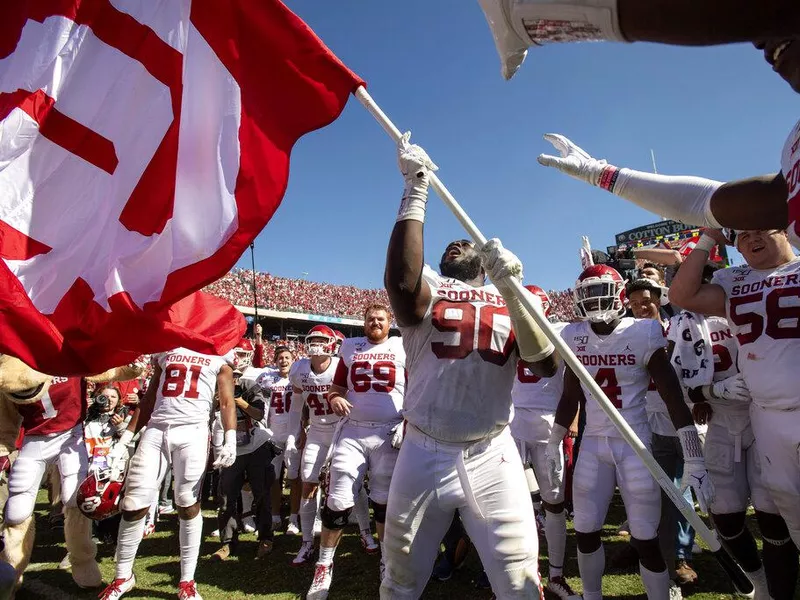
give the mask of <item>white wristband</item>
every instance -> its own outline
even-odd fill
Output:
[[[231,446],[236,446],[236,429],[227,429],[224,434],[224,445]]]
[[[396,221],[411,220],[415,220],[424,223],[425,218],[429,180],[428,173],[424,171],[406,178],[406,183]]]
[[[703,454],[702,445],[696,428],[693,424],[679,429],[677,431],[684,457],[684,461],[688,462],[693,461],[703,460]]]
[[[717,241],[713,238],[707,234],[703,233],[698,241],[695,245],[695,249],[704,251],[710,254],[711,250],[717,245]]]

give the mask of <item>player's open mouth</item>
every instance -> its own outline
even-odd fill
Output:
[[[752,254],[753,253],[757,253],[763,250],[764,250],[765,246],[760,244],[756,245],[753,245],[751,249]]]
[[[43,388],[44,384],[42,383],[35,387],[19,392],[9,394],[13,398],[20,401],[30,400],[39,394]]]

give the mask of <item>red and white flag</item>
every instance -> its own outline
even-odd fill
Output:
[[[329,124],[340,115],[350,93],[364,83],[328,50],[311,29],[277,0],[0,0],[0,351],[18,356],[33,367],[53,375],[90,373],[127,362],[134,355],[182,345],[203,352],[225,352],[242,334],[190,330],[170,316],[169,306],[226,273],[273,215],[286,191],[291,147],[304,134]],[[168,334],[158,341],[158,327]]]

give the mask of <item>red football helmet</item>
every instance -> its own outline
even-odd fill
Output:
[[[108,468],[92,471],[82,482],[77,491],[77,506],[84,516],[90,519],[101,520],[114,516],[120,511],[120,502],[126,471],[119,472],[112,480],[112,469]]]
[[[335,354],[339,355],[338,354],[344,341],[346,337],[341,331],[337,330],[333,330],[334,334],[336,338],[335,350]]]
[[[599,264],[590,266],[581,273],[576,283],[573,291],[577,314],[580,319],[596,322],[607,322],[625,314],[624,302],[624,292],[625,282],[618,271],[606,265]]]
[[[337,339],[333,330],[328,325],[316,325],[310,329],[305,338],[306,349],[309,356],[333,356],[336,352],[336,347]]]
[[[538,286],[534,285],[526,285],[525,288],[532,293],[537,296],[538,296],[542,303],[543,312],[546,317],[551,317],[552,307],[549,297],[545,291]]]
[[[247,338],[242,338],[234,349],[234,353],[236,358],[236,366],[239,370],[243,370],[252,365],[252,360],[255,349],[253,343]]]

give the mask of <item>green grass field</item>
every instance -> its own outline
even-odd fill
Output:
[[[310,584],[313,574],[313,566],[293,568],[289,564],[299,547],[300,538],[277,534],[273,553],[265,560],[255,561],[256,543],[253,533],[241,538],[239,555],[223,563],[213,562],[208,558],[219,545],[209,534],[216,527],[213,506],[204,507],[206,534],[196,575],[199,591],[205,600],[225,600],[254,599],[286,600],[302,597]],[[62,533],[50,531],[47,523],[44,491],[39,497],[36,545],[31,566],[16,600],[96,599],[98,591],[82,591],[75,586],[69,573],[58,569],[58,564],[65,555]],[[138,587],[124,597],[132,599],[175,599],[179,574],[177,527],[177,515],[160,520],[155,534],[143,540],[134,568]],[[330,595],[331,600],[366,600],[378,597],[378,556],[368,556],[362,551],[355,527],[350,527],[336,556],[334,579]],[[644,598],[644,591],[634,567],[615,568],[613,557],[628,544],[614,533],[623,518],[618,496],[608,519],[604,540],[607,557],[607,572],[603,585],[604,596],[612,598]],[[472,551],[465,565],[447,582],[430,582],[423,597],[433,599],[483,600],[492,597],[489,592],[476,589],[473,582],[480,569],[476,554]],[[709,553],[694,557],[693,566],[700,576],[698,585],[684,587],[684,597],[700,600],[731,598],[732,587]],[[566,574],[575,591],[580,591],[574,536],[570,533],[568,540]],[[114,574],[113,547],[100,545],[98,555],[105,581],[110,581]],[[547,556],[542,552],[540,568],[542,573],[547,573]]]

